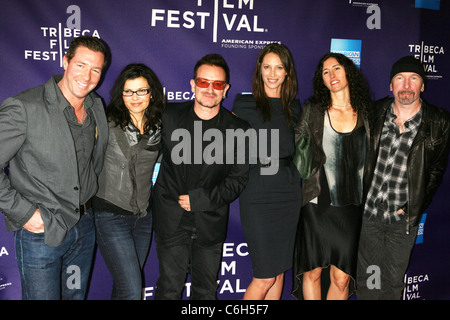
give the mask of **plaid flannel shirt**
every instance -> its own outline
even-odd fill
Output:
[[[407,161],[409,152],[414,139],[417,133],[422,117],[422,109],[410,119],[405,122],[405,131],[401,134],[398,127],[395,123],[396,116],[393,112],[392,104],[387,111],[387,113],[380,139],[380,144],[377,162],[374,172],[374,176],[368,193],[364,211],[366,215],[378,217],[388,223],[399,220],[404,216],[396,213],[398,209],[406,209],[408,198],[407,169]]]

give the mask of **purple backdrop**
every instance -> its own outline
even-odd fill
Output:
[[[144,62],[157,73],[165,88],[169,101],[182,101],[192,99],[189,83],[194,65],[201,56],[213,52],[221,53],[228,62],[231,70],[231,88],[223,106],[230,108],[236,93],[251,91],[251,79],[257,54],[264,45],[270,42],[280,42],[288,46],[293,54],[300,83],[298,97],[302,102],[311,95],[313,71],[320,57],[330,50],[343,52],[353,58],[367,78],[376,99],[389,95],[389,72],[394,61],[407,54],[416,55],[427,67],[428,85],[424,96],[431,103],[449,109],[446,98],[449,83],[446,77],[449,73],[450,61],[446,56],[450,37],[450,14],[447,2],[436,0],[376,0],[370,3],[350,0],[286,0],[275,2],[268,0],[129,0],[107,1],[68,0],[50,1],[19,0],[2,2],[0,13],[0,71],[0,101],[24,90],[44,83],[53,74],[62,73],[61,59],[71,39],[82,34],[98,36],[109,44],[112,54],[111,65],[97,91],[108,103],[110,87],[122,68],[130,62]],[[419,242],[414,249],[410,267],[405,278],[407,285],[403,299],[450,299],[450,280],[448,276],[450,235],[447,231],[450,225],[449,209],[446,203],[450,180],[448,171],[431,206],[427,210]],[[240,225],[238,200],[231,207],[228,236],[224,248],[224,257],[219,279],[219,299],[240,300],[252,278],[251,263]],[[0,299],[20,299],[21,295],[12,234],[5,231],[4,221],[0,218]],[[97,251],[88,299],[109,299],[112,281],[99,252]],[[158,275],[158,264],[153,244],[146,267],[146,299],[153,299],[154,288]],[[283,299],[290,299],[291,275],[288,271]],[[189,295],[189,282],[185,295]]]

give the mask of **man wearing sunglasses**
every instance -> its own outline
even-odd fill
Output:
[[[162,133],[163,155],[161,167],[155,188],[153,204],[153,219],[160,276],[157,282],[155,299],[181,299],[187,273],[191,275],[190,299],[216,299],[217,279],[222,253],[222,246],[226,236],[229,205],[236,198],[246,185],[249,167],[247,163],[241,165],[238,160],[237,144],[231,149],[225,141],[217,152],[224,160],[211,163],[203,159],[204,152],[210,143],[203,138],[205,131],[210,130],[222,136],[224,142],[227,129],[246,130],[250,127],[245,121],[239,119],[220,105],[229,88],[229,70],[226,62],[220,55],[210,54],[199,60],[194,69],[194,76],[190,83],[196,100],[182,103],[172,103],[167,105],[162,117]],[[178,134],[186,134],[182,140]]]

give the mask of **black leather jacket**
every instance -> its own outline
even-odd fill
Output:
[[[417,226],[424,211],[431,202],[432,198],[442,181],[443,175],[448,164],[449,144],[449,135],[450,115],[446,110],[438,108],[429,104],[422,100],[422,106],[423,110],[422,121],[412,145],[407,159],[408,199],[406,211],[407,233],[409,233],[409,226]],[[366,162],[367,175],[364,178],[364,190],[366,196],[372,180],[378,154],[380,138],[388,107],[393,103],[394,99],[387,97],[376,102],[373,110],[373,114],[369,116],[371,128],[371,139]]]
[[[326,157],[322,145],[324,125],[324,112],[320,106],[311,103],[311,107],[308,124],[314,141],[314,154],[312,166],[312,172],[310,178],[309,178],[303,182],[302,191],[302,206],[304,206],[319,195],[321,191],[320,183],[321,175],[321,168],[326,161]],[[308,105],[304,105],[301,116],[294,130],[296,143],[299,138],[299,130],[301,122],[305,116],[305,111]],[[369,145],[370,137],[369,123],[367,117],[363,115],[363,120],[366,133],[367,145]],[[367,174],[366,169],[364,169],[364,178]]]

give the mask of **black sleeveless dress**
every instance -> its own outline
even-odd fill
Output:
[[[241,223],[248,247],[253,266],[253,277],[258,278],[272,278],[292,268],[295,237],[301,206],[301,181],[298,171],[292,162],[288,165],[279,166],[277,174],[262,175],[259,165],[252,165],[249,174],[249,179],[246,187],[239,197]],[[294,156],[294,134],[292,126],[288,126],[285,120],[280,99],[270,99],[272,105],[270,122],[263,122],[261,113],[256,108],[256,102],[252,95],[237,95],[232,111],[239,117],[247,121],[259,134],[258,141],[267,129],[268,141],[267,151],[270,151],[275,142],[279,145],[279,158],[285,158]],[[293,123],[297,121],[300,110],[300,103],[296,100],[291,107],[294,116]],[[270,141],[270,133],[272,129],[278,129],[279,137],[278,141]]]

